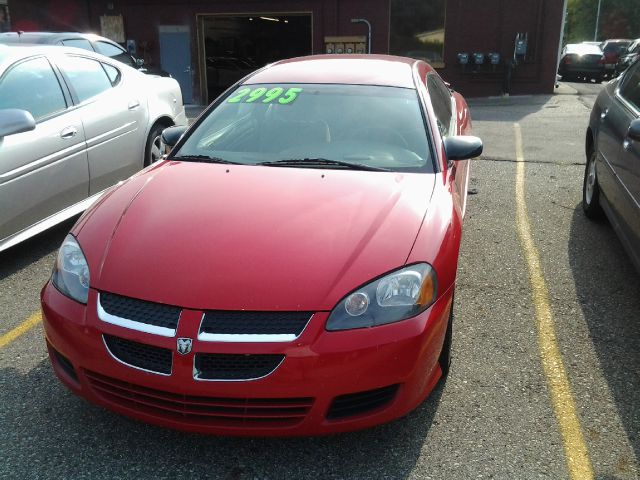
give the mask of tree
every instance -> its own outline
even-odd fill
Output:
[[[597,40],[601,41],[610,38],[627,38],[632,39],[640,37],[640,11],[637,7],[637,0],[601,0],[601,9]],[[565,43],[574,43],[593,40],[598,6],[598,0],[568,0],[567,13],[567,21],[565,31]]]

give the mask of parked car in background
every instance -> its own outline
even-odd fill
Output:
[[[586,151],[587,161],[583,185],[583,208],[588,217],[595,219],[605,213],[610,222],[635,265],[640,272],[640,59],[619,77],[606,85],[597,98],[592,111],[586,137]]]
[[[605,77],[611,78],[615,75],[616,67],[621,51],[623,51],[631,44],[631,40],[625,39],[612,39],[604,41],[601,47],[605,58]]]
[[[616,65],[616,75],[618,75],[624,71],[635,61],[640,57],[640,38],[633,41],[627,48],[622,50],[619,57],[618,61]]]
[[[597,45],[586,43],[568,44],[562,49],[558,72],[564,81],[568,81],[581,79],[588,80],[593,79],[598,82],[602,81],[605,71],[605,58],[601,48]]]
[[[107,38],[99,36],[95,34],[74,32],[7,32],[0,34],[0,44],[42,44],[64,46],[78,48],[98,53],[104,55],[145,73],[163,76],[170,76],[170,74],[160,69],[150,68],[144,65],[144,60],[135,58],[117,43]]]
[[[174,79],[144,75],[138,71],[108,57],[72,48],[49,46],[0,46],[0,251],[36,234],[84,210],[106,189],[136,172],[160,156],[160,133],[166,126],[187,124],[179,86]]]
[[[406,58],[375,55],[324,55],[280,61],[256,72],[215,101],[177,143],[185,128],[173,127],[162,135],[174,148],[168,158],[111,191],[78,222],[62,245],[52,277],[42,291],[43,321],[53,370],[71,391],[116,412],[162,426],[207,433],[242,435],[315,435],[363,428],[399,418],[418,406],[450,368],[454,290],[469,177],[469,159],[482,153],[482,142],[471,134],[471,116],[463,96],[448,89],[436,71],[424,62]]]

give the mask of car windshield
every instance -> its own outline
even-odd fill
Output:
[[[181,147],[171,158],[187,160],[318,168],[352,168],[356,169],[431,172],[433,167],[428,138],[417,94],[413,89],[376,86],[329,84],[255,84],[241,86],[221,101],[196,128]]]

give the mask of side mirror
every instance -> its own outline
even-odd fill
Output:
[[[25,110],[13,109],[4,109],[0,111],[0,138],[11,135],[25,132],[33,130],[36,128],[36,123],[31,113]]]
[[[627,133],[627,137],[632,140],[636,141],[640,141],[640,119],[634,119],[630,124]]]
[[[144,59],[138,58],[136,60],[135,58],[135,63],[139,69],[140,68],[145,65],[145,63]]]
[[[187,126],[173,126],[175,127],[170,127],[163,130],[161,136],[161,152],[164,154],[168,154],[171,150],[178,142],[187,129]]]
[[[473,136],[450,136],[443,139],[445,152],[449,161],[470,159],[478,156],[483,152],[483,144],[480,138]]]

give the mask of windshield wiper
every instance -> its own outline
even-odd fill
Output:
[[[300,159],[287,159],[272,161],[261,162],[257,165],[272,166],[290,166],[314,168],[321,168],[334,166],[338,166],[350,169],[372,171],[392,171],[386,168],[372,166],[363,164],[347,162],[322,158],[302,158]]]
[[[213,157],[205,155],[186,155],[182,156],[176,156],[169,158],[169,160],[190,161],[196,161],[206,163],[234,164],[237,165],[244,165],[243,163],[237,162],[232,161],[217,157]]]

